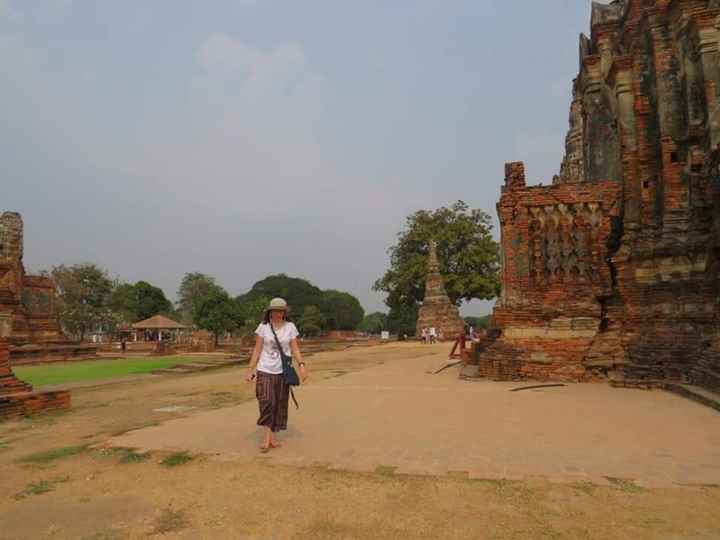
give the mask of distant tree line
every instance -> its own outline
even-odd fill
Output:
[[[291,307],[290,315],[303,335],[314,336],[330,330],[357,330],[365,320],[364,311],[358,299],[349,293],[336,290],[322,290],[306,280],[281,274],[270,276],[254,284],[247,293],[233,298],[211,275],[195,272],[185,274],[178,290],[176,306],[167,299],[162,289],[142,280],[133,284],[110,278],[106,271],[94,264],[87,263],[70,266],[56,266],[48,273],[56,283],[58,294],[58,314],[64,330],[81,341],[91,332],[102,331],[113,332],[121,325],[134,323],[158,314],[164,315],[212,333],[217,338],[229,332],[244,334],[252,332],[260,321],[271,297],[284,297]]]

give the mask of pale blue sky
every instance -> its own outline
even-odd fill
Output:
[[[3,209],[22,212],[26,227],[26,265],[34,271],[62,263],[96,262],[124,280],[147,279],[173,297],[185,271],[210,273],[233,294],[245,292],[258,278],[281,272],[309,279],[320,287],[347,290],[358,296],[368,311],[383,308],[381,297],[369,289],[388,265],[387,252],[408,213],[449,204],[460,198],[494,215],[506,161],[524,160],[530,181],[548,182],[559,167],[567,122],[571,81],[577,72],[577,36],[588,29],[590,0],[374,0],[352,1],[334,0],[0,0],[0,150]],[[488,311],[486,305],[474,304],[465,313]]]

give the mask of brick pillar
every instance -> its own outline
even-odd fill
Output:
[[[522,162],[505,163],[505,185],[507,189],[521,189],[526,187],[524,163]]]
[[[8,342],[4,339],[0,338],[0,379],[11,376],[12,372],[10,366]]]
[[[0,336],[0,396],[7,395],[19,392],[28,392],[32,391],[32,386],[16,378],[12,371],[10,364],[8,341]]]

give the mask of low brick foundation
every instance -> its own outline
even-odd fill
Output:
[[[71,396],[69,391],[34,392],[31,385],[20,380],[14,375],[10,366],[8,344],[4,339],[0,339],[0,421],[11,418],[32,415],[45,412],[69,409],[71,405]]]
[[[2,396],[0,394],[0,421],[8,419],[61,410],[68,410],[71,406],[71,396],[69,391],[54,391],[52,392],[25,392]]]

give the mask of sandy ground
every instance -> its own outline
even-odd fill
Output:
[[[411,344],[393,344],[312,356],[312,382],[300,390],[301,411],[291,411],[291,429],[283,435],[284,448],[261,456],[256,451],[260,433],[253,427],[256,411],[252,387],[242,382],[243,369],[233,368],[190,376],[147,377],[112,385],[75,389],[73,412],[0,424],[0,538],[398,538],[613,538],[720,539],[720,420],[718,413],[666,393],[610,389],[600,384],[510,393],[515,385],[457,381],[453,369],[434,377],[425,373],[429,365],[439,365],[448,346],[425,347]]]

